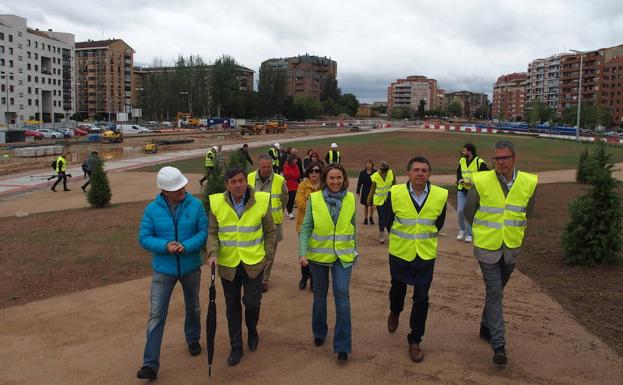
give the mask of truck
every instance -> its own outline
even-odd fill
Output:
[[[176,115],[176,120],[178,129],[179,128],[197,128],[201,126],[201,122],[199,119],[193,118],[192,117],[190,113],[178,112]]]
[[[260,122],[247,122],[244,124],[240,125],[240,134],[244,136],[245,134],[252,135],[261,135],[265,128],[264,124]]]
[[[265,124],[265,130],[266,134],[277,133],[281,134],[286,132],[287,126],[287,124],[282,120],[278,121],[270,121]]]
[[[152,132],[150,130],[137,124],[118,124],[116,127],[115,131],[120,132],[124,134],[140,134]]]

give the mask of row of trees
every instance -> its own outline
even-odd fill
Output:
[[[531,102],[526,104],[525,112],[523,117],[515,117],[521,119],[531,124],[542,124],[546,122],[555,125],[560,125],[575,126],[577,123],[577,107],[567,108],[563,110],[561,115],[558,117],[556,111],[542,102]],[[612,125],[612,114],[611,109],[603,106],[596,106],[589,104],[581,103],[580,127],[594,129],[600,126],[609,127]],[[504,121],[507,117],[502,116],[498,118]]]
[[[353,93],[342,94],[335,77],[326,80],[319,100],[311,96],[302,96],[292,97],[287,94],[288,74],[286,69],[276,69],[266,64],[260,69],[257,92],[252,89],[240,91],[240,77],[242,68],[233,57],[224,55],[209,65],[202,57],[192,55],[187,58],[180,56],[173,66],[167,66],[161,61],[154,61],[153,67],[167,68],[162,71],[148,72],[144,79],[143,89],[139,92],[144,118],[148,120],[172,120],[178,111],[188,111],[194,116],[233,116],[243,118],[262,118],[283,117],[294,120],[313,118],[323,115],[338,115],[343,113],[353,116],[357,113],[359,102]]]
[[[426,101],[420,100],[419,104],[416,110],[412,110],[408,108],[392,108],[390,118],[394,119],[417,118],[422,119],[426,117],[460,117],[464,114],[462,103],[458,100],[454,99],[446,108],[438,108],[430,110],[426,110]],[[481,119],[490,119],[490,111],[489,106],[483,105],[478,108],[474,111],[468,114],[470,118]]]

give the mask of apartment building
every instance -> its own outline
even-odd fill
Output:
[[[559,82],[561,65],[561,59],[568,54],[557,54],[549,57],[536,59],[529,63],[527,73],[526,100],[526,108],[530,109],[530,103],[537,102],[543,103],[553,110],[558,110],[560,85]]]
[[[262,69],[268,66],[272,69],[278,71],[285,71],[287,80],[287,95],[292,97],[301,96],[310,96],[316,99],[320,99],[328,79],[337,77],[337,63],[329,58],[316,56],[306,54],[298,56],[286,58],[275,58],[264,61],[261,65]]]
[[[127,43],[120,39],[107,39],[109,40],[94,41],[90,40],[76,43],[76,57],[77,111],[84,118],[100,120],[132,120],[132,97],[134,93],[133,80],[133,56],[135,52]]]
[[[611,108],[612,118],[614,123],[619,125],[623,123],[623,56],[614,56],[611,60],[607,61],[604,66],[603,77],[603,83],[601,97],[601,105]]]
[[[437,94],[436,109],[441,110],[446,110],[448,106],[448,105],[446,97],[446,93],[445,89],[437,88]]]
[[[437,81],[434,79],[430,79],[424,76],[415,75],[402,79],[398,79],[388,87],[388,110],[390,114],[393,108],[404,108],[413,111],[417,111],[419,104],[422,99],[425,103],[425,110],[432,110],[438,107],[438,94]]]
[[[445,102],[447,106],[454,101],[458,101],[462,108],[462,118],[468,118],[473,117],[476,113],[484,108],[488,111],[489,103],[488,95],[484,93],[479,93],[467,91],[459,91],[455,92],[449,92],[445,94]]]
[[[492,117],[503,120],[519,120],[523,119],[526,88],[527,84],[527,73],[523,72],[503,75],[499,77],[494,85],[493,93]]]
[[[74,97],[74,34],[55,32],[51,29],[41,31],[27,26],[27,19],[14,15],[0,15],[0,122],[9,126],[21,126],[29,121],[58,122],[66,120],[74,111],[75,102]]]

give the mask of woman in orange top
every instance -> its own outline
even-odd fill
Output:
[[[298,210],[296,217],[297,221],[296,226],[296,231],[299,232],[304,218],[308,200],[311,193],[319,191],[320,187],[320,177],[323,170],[323,166],[321,162],[317,161],[311,161],[303,174],[305,178],[298,186],[295,198],[295,202]],[[299,289],[304,290],[307,285],[307,280],[310,279],[310,288],[313,284],[311,280],[309,264],[308,266],[301,267],[301,272],[302,276],[299,285]]]

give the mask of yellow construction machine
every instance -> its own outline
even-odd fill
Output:
[[[287,128],[287,124],[282,120],[278,121],[270,121],[265,124],[265,130],[266,134],[277,133],[281,134],[286,132]]]

